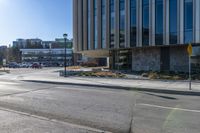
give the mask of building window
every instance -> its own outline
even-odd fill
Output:
[[[142,6],[142,23],[143,21],[142,26],[143,24],[142,32],[142,36],[143,40],[142,38],[143,46],[148,46],[149,44],[149,0],[143,0],[142,3],[143,1]]]
[[[98,47],[98,27],[97,14],[97,0],[94,0],[94,49],[97,49]]]
[[[110,0],[110,6],[109,4],[110,8],[110,48],[114,48],[115,41],[114,37],[115,39],[115,0]]]
[[[101,25],[102,29],[101,28],[102,32],[102,36],[101,34],[102,38],[102,45],[101,46],[104,50],[106,47],[106,0],[101,0],[101,9],[102,7],[101,12],[101,16],[102,14],[101,19],[102,19],[101,22],[102,20],[101,24],[103,25]]]
[[[120,28],[119,36],[120,48],[124,48],[125,46],[125,0],[120,0],[119,5],[120,10],[119,19],[119,27],[120,25],[119,30]]]
[[[184,41],[185,43],[189,43],[193,41],[193,1],[191,0],[185,0],[184,3]]]
[[[177,0],[169,0],[169,40],[170,44],[177,44]]]
[[[130,0],[130,22],[131,20],[130,25],[131,26],[130,29],[131,27],[130,32],[130,46],[132,47],[136,46],[136,34],[137,36],[136,31],[136,0]]]
[[[87,34],[88,32],[87,37],[88,37],[87,40],[88,43],[87,48],[89,51],[91,48],[91,41],[90,43],[91,39],[91,27],[90,29],[91,23],[91,19],[90,14],[91,16],[91,9],[90,11],[91,6],[90,8],[91,0],[88,0],[87,6],[88,14],[88,27],[87,25],[88,29]]]
[[[156,21],[155,28],[155,44],[158,45],[162,45],[163,43],[163,0],[156,0],[156,4],[155,6],[156,10],[155,8],[156,14],[156,19],[155,23]]]

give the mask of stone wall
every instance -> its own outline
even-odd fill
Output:
[[[132,70],[135,71],[160,71],[160,48],[153,48],[147,47],[149,48],[134,49],[132,52]]]
[[[181,72],[188,72],[189,66],[189,60],[187,52],[187,46],[179,46],[175,47],[171,47],[170,50],[170,71]]]

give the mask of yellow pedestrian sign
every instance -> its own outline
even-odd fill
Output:
[[[193,45],[189,44],[187,50],[187,51],[189,55],[190,56],[191,56],[193,52],[192,46]]]
[[[189,90],[192,90],[191,83],[192,83],[191,79],[192,81],[191,76],[191,58],[193,51],[192,44],[190,43],[187,48],[187,50],[189,57]]]

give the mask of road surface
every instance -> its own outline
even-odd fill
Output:
[[[53,76],[52,71],[47,69],[43,70],[33,70],[22,69],[11,71],[11,74],[0,76],[0,133],[42,133],[46,132],[55,133],[100,133],[104,132],[125,133],[199,133],[200,129],[199,125],[200,121],[200,97],[197,95],[180,93],[180,94],[146,91],[139,91],[123,90],[112,88],[114,89],[103,87],[72,85],[65,85],[41,83],[29,82],[23,81],[27,77],[42,76],[50,79]]]

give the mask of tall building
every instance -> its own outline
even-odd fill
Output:
[[[74,44],[76,52],[91,57],[109,57],[110,67],[114,69],[140,71],[177,71],[188,72],[188,62],[189,60],[187,52],[187,44],[191,42],[194,48],[193,57],[195,63],[193,64],[198,66],[200,62],[199,58],[200,52],[199,48],[200,44],[200,0],[73,0],[73,28]]]

